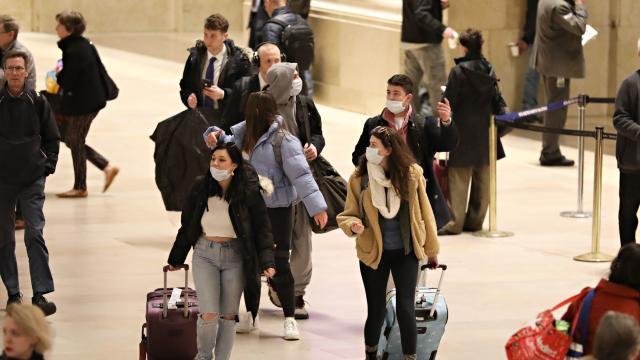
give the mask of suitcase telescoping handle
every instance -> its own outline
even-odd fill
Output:
[[[437,285],[436,292],[434,298],[432,307],[429,316],[429,318],[433,318],[433,317],[435,313],[436,305],[439,298],[443,282],[444,275],[447,269],[447,265],[443,264],[441,264],[437,266],[437,268],[442,269],[441,275]],[[429,268],[429,264],[425,264],[421,266],[421,279],[424,278],[424,283],[426,283],[426,278],[424,274],[423,273]]]
[[[183,264],[173,267],[176,269],[185,269],[185,281],[184,292],[185,296],[184,317],[187,318],[189,317],[189,305],[188,284],[188,280],[189,264]],[[171,266],[167,265],[163,267],[164,278],[163,299],[163,318],[166,318],[168,315],[168,309],[167,286],[167,274]]]

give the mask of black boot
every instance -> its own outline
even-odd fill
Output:
[[[48,301],[42,294],[35,294],[32,298],[32,304],[40,308],[46,316],[48,316],[54,314],[57,310],[56,305],[52,302]]]

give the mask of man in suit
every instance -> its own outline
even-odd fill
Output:
[[[190,109],[201,107],[212,109],[216,119],[221,117],[228,102],[233,96],[233,85],[240,78],[250,74],[250,62],[245,53],[228,38],[229,23],[221,14],[215,14],[206,18],[204,26],[204,40],[198,40],[193,48],[189,49],[190,54],[185,64],[182,78],[180,82],[180,94],[182,102]]]
[[[542,75],[547,101],[554,102],[568,99],[570,94],[570,78],[583,78],[585,74],[585,62],[581,40],[582,35],[585,31],[587,14],[583,0],[540,0],[537,15],[536,34],[534,44],[533,67]],[[573,166],[574,162],[563,156],[559,147],[559,135],[546,133],[543,136],[541,156],[539,160],[542,166]],[[544,118],[544,125],[553,128],[563,128],[566,122],[567,107],[545,113]]]

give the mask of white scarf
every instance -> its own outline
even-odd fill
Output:
[[[391,219],[395,218],[399,210],[401,202],[401,198],[397,193],[390,180],[386,176],[384,170],[380,165],[376,165],[368,162],[367,166],[369,179],[369,185],[373,204],[379,211],[382,216],[387,219]]]

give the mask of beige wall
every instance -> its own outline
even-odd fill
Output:
[[[231,31],[238,32],[242,30],[242,13],[241,0],[146,0],[130,1],[96,0],[0,0],[0,9],[11,9],[10,13],[18,19],[25,30],[48,32],[53,32],[55,25],[55,14],[64,9],[72,9],[82,12],[88,23],[88,31],[93,33],[146,32],[165,32],[169,31],[190,32],[201,30],[204,18],[212,13],[219,12],[225,14],[231,25]]]

